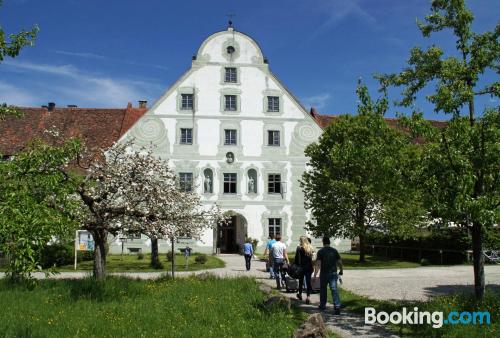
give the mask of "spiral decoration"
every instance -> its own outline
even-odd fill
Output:
[[[167,136],[167,131],[165,127],[163,122],[158,118],[154,117],[146,117],[140,121],[133,131],[134,136],[139,140],[144,142],[148,142],[158,143],[164,140]]]

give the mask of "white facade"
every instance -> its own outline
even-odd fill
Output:
[[[156,155],[169,160],[175,171],[187,178],[192,175],[194,189],[203,197],[203,201],[208,204],[215,202],[230,215],[234,215],[233,222],[234,228],[207,230],[200,242],[190,244],[196,251],[215,252],[219,250],[229,252],[237,250],[246,236],[258,239],[260,247],[264,245],[269,234],[269,224],[279,223],[279,229],[272,227],[271,231],[279,230],[287,245],[296,245],[299,236],[305,234],[304,226],[307,219],[303,196],[299,183],[307,161],[303,151],[307,145],[317,140],[322,131],[314,120],[294,97],[271,72],[260,48],[254,40],[230,27],[225,31],[212,34],[201,45],[190,69],[177,81],[121,139],[134,138],[137,144],[148,144],[152,142],[157,146]],[[147,240],[137,239],[126,243],[126,247],[140,247],[146,250]],[[337,240],[337,245],[343,249],[350,242]],[[168,243],[160,243],[160,251],[168,251]],[[236,178],[236,184],[224,183],[224,175],[227,181]],[[116,252],[122,247],[117,243],[111,249]]]

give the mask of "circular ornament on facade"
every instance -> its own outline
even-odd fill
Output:
[[[315,141],[318,136],[319,136],[316,130],[310,125],[301,125],[299,129],[299,137],[303,140],[307,142],[310,142]]]
[[[167,132],[163,122],[159,118],[153,117],[147,117],[141,121],[135,129],[133,134],[138,140],[143,141],[149,142],[158,143],[164,140],[167,136]]]
[[[230,164],[232,164],[233,163],[235,158],[233,153],[232,152],[228,152],[227,154],[226,152],[226,162]]]
[[[235,61],[240,55],[240,47],[238,43],[238,42],[233,39],[228,39],[222,43],[222,54],[225,59],[229,61]]]

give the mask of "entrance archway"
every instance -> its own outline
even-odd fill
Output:
[[[226,218],[226,221],[218,224],[217,226],[215,235],[217,252],[220,253],[238,253],[243,246],[247,232],[247,222],[244,216],[233,211],[229,211],[223,214]]]

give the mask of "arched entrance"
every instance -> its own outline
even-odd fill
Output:
[[[222,222],[217,225],[215,236],[216,242],[217,253],[238,253],[241,249],[244,243],[247,232],[247,222],[244,216],[233,211],[229,211],[223,214],[226,218],[226,222]]]

